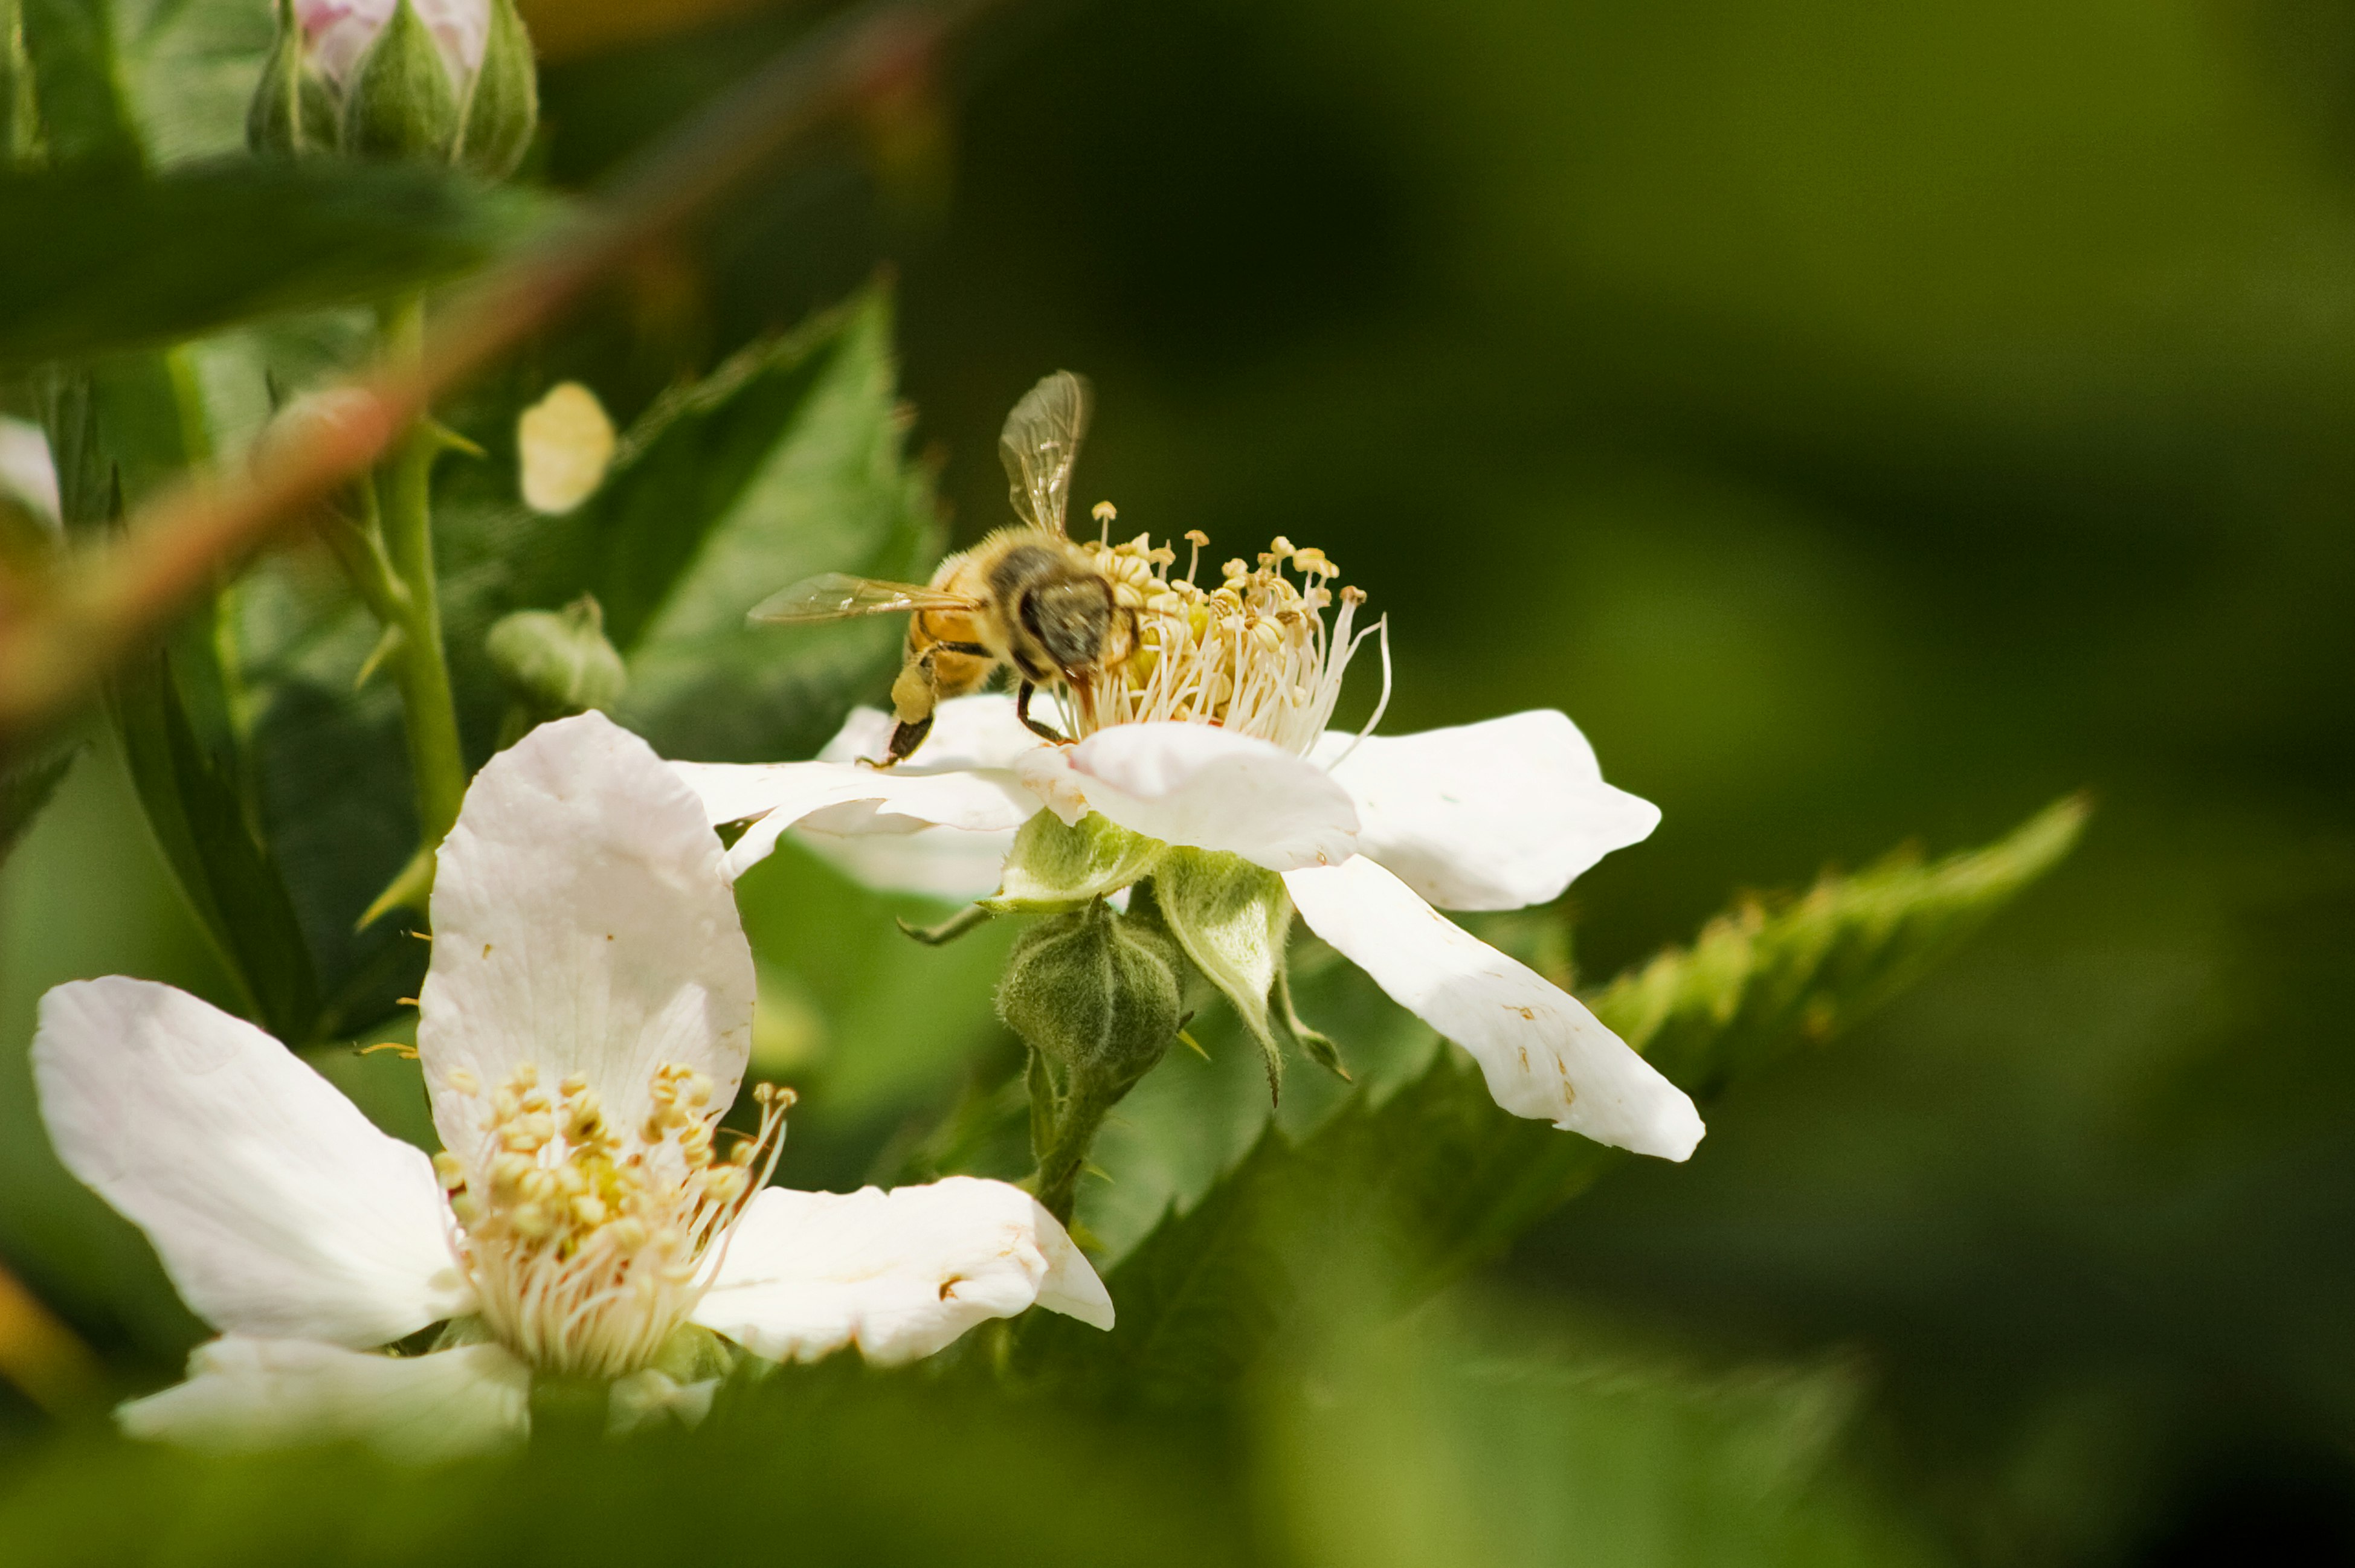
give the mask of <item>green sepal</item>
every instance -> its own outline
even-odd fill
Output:
[[[655,1355],[647,1369],[666,1374],[682,1386],[732,1375],[741,1353],[728,1340],[711,1330],[689,1323],[673,1331]]]
[[[1092,812],[1069,827],[1050,812],[1041,810],[1025,823],[1009,853],[997,894],[979,902],[982,907],[1002,914],[1051,914],[1083,909],[1099,897],[1131,885],[1152,873],[1169,846],[1116,825],[1101,813]]]
[[[1199,970],[1230,1000],[1237,1013],[1263,1050],[1272,1098],[1280,1096],[1283,1059],[1269,1001],[1281,976],[1293,907],[1279,875],[1231,853],[1173,846],[1159,859],[1151,891],[1166,927]],[[1287,1016],[1283,1024],[1313,1056],[1318,1053],[1308,1038],[1323,1039]]]
[[[408,0],[401,0],[353,69],[342,109],[340,140],[343,152],[361,158],[445,158],[459,129],[460,109],[457,94],[432,37]]]
[[[511,175],[527,150],[538,122],[537,77],[531,41],[513,0],[491,0],[485,57],[469,91],[459,134],[456,161],[471,172],[495,181]]]
[[[338,143],[337,111],[330,88],[307,63],[304,32],[293,16],[292,0],[279,0],[276,37],[247,111],[246,139],[249,149],[259,154],[301,155],[334,150]]]
[[[1306,1024],[1299,1016],[1293,1001],[1285,952],[1280,948],[1277,955],[1274,983],[1271,997],[1271,1017],[1274,1024],[1287,1035],[1293,1044],[1311,1059],[1347,1083],[1356,1081],[1340,1059],[1337,1044],[1328,1036]]]

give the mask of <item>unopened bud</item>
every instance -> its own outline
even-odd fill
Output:
[[[601,607],[593,597],[584,596],[561,610],[518,610],[501,619],[489,631],[485,647],[493,663],[518,700],[534,716],[544,719],[609,707],[621,697],[627,681],[623,659],[603,634]]]
[[[1181,954],[1157,923],[1122,916],[1100,900],[1078,913],[1042,918],[1018,940],[996,993],[999,1016],[1031,1046],[1106,1102],[1117,1098],[1159,1062],[1178,1032],[1181,1012]]]
[[[537,78],[530,39],[512,0],[490,0],[486,45],[468,97],[458,148],[458,161],[468,169],[489,179],[501,179],[513,173],[529,145],[538,120]]]
[[[293,0],[279,0],[275,40],[247,111],[246,136],[249,148],[258,154],[298,155],[333,151],[338,141],[336,108],[331,90],[311,64],[305,34],[295,15]]]
[[[410,0],[400,0],[352,69],[342,109],[340,143],[344,153],[362,157],[445,159],[460,127],[459,94],[434,39]]]

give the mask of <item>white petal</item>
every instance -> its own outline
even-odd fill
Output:
[[[1094,810],[1120,826],[1167,842],[1231,853],[1276,871],[1340,863],[1354,853],[1359,821],[1348,795],[1323,768],[1266,742],[1209,726],[1171,722],[1117,725],[1069,747],[1041,746],[1017,758],[1017,775],[1068,823]]]
[[[769,1188],[760,1192],[732,1238],[716,1281],[694,1313],[694,1320],[772,1360],[815,1361],[854,1341],[872,1362],[897,1363],[933,1353],[984,1319],[1017,1314],[1035,1303],[1107,1330],[1114,1320],[1110,1296],[1062,1228],[1030,1195],[1005,1182],[954,1176],[929,1185],[839,1194]]]
[[[615,429],[594,393],[579,382],[568,381],[556,386],[518,417],[517,440],[521,493],[527,504],[541,514],[560,514],[578,507],[601,486],[616,448]]]
[[[470,1158],[481,1133],[477,1103],[449,1086],[452,1071],[464,1067],[486,1091],[529,1061],[550,1084],[575,1071],[588,1076],[615,1124],[632,1127],[649,1110],[648,1082],[658,1064],[677,1061],[710,1076],[720,1106],[733,1097],[748,1056],[756,980],[718,840],[695,796],[642,740],[592,712],[540,726],[482,769],[441,853],[432,903],[433,954],[421,994],[418,1044],[443,1141]]]
[[[1340,866],[1289,873],[1284,879],[1301,916],[1315,932],[1372,977],[1386,993],[1474,1055],[1498,1106],[1517,1115],[1547,1120],[1598,1141],[1675,1160],[1688,1159],[1705,1130],[1691,1100],[1566,993],[1521,964],[1460,929],[1381,866],[1361,855]]]
[[[816,761],[770,765],[675,764],[677,773],[702,801],[708,820],[714,825],[757,817],[728,852],[728,870],[734,878],[768,855],[787,829],[822,812],[827,815],[811,825],[841,836],[866,833],[909,834],[929,826],[1006,836],[1037,810],[1037,802],[1008,773],[990,771],[926,774]]]
[[[961,904],[987,896],[1000,886],[1005,860],[1016,838],[1014,830],[978,832],[932,825],[900,833],[868,832],[846,834],[819,831],[808,821],[802,825],[798,840],[815,854],[864,886],[883,891],[914,894]],[[841,808],[831,808],[813,820],[821,821]]]
[[[933,726],[914,754],[890,770],[900,775],[1011,768],[1016,758],[1039,745],[1040,737],[1019,723],[1011,694],[987,693],[949,699],[936,706]],[[855,709],[835,737],[819,752],[817,759],[848,765],[864,758],[881,758],[895,723],[891,715],[868,706]]]
[[[56,987],[42,999],[32,1059],[42,1114],[64,1164],[147,1234],[186,1304],[214,1327],[237,1333],[317,1340],[352,1347],[378,1346],[473,1308],[473,1294],[454,1263],[442,1192],[426,1154],[379,1131],[321,1075],[261,1031],[170,986],[113,976]]]
[[[528,1432],[529,1370],[502,1346],[481,1344],[409,1358],[367,1353],[304,1340],[227,1337],[198,1347],[190,1358],[188,1381],[117,1409],[118,1424],[131,1436],[220,1451],[246,1451],[358,1440],[397,1458],[425,1460],[484,1453],[520,1441]]]
[[[1394,737],[1327,733],[1312,758],[1325,764],[1347,752],[1332,775],[1352,795],[1360,819],[1359,851],[1386,867],[1425,899],[1442,908],[1498,911],[1550,902],[1606,853],[1646,838],[1660,820],[1657,807],[1604,782],[1593,748],[1565,715],[1548,710],[1527,712],[1468,726]]]

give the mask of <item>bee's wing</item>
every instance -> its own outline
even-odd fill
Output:
[[[1000,455],[1009,479],[1012,503],[1016,512],[1035,527],[1060,536],[1065,534],[1065,515],[1073,467],[1089,422],[1092,398],[1088,381],[1073,373],[1060,370],[1042,379],[1014,407],[1001,434]]]
[[[924,586],[885,581],[831,572],[796,583],[769,597],[748,612],[748,620],[757,623],[789,623],[810,622],[910,610],[971,610],[978,607],[973,599]]]

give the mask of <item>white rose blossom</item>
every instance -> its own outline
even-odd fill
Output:
[[[1564,714],[1542,710],[1401,737],[1327,729],[1351,654],[1383,627],[1353,630],[1357,590],[1330,591],[1335,567],[1321,553],[1278,539],[1255,567],[1231,560],[1215,590],[1168,573],[1175,553],[1142,538],[1090,548],[1139,621],[1139,653],[1099,676],[1083,701],[1061,700],[1070,745],[1044,744],[1017,721],[1011,698],[992,694],[946,701],[922,748],[892,770],[867,766],[891,730],[890,715],[862,708],[815,761],[766,765],[677,764],[718,825],[750,821],[728,858],[739,875],[792,829],[814,850],[872,885],[965,899],[992,891],[1018,828],[1041,808],[1071,824],[1092,811],[1152,840],[1227,853],[1277,873],[1305,924],[1405,1006],[1474,1055],[1500,1107],[1615,1146],[1681,1161],[1705,1130],[1691,1101],[1566,992],[1437,912],[1508,910],[1550,902],[1607,852],[1644,840],[1658,822],[1657,808],[1604,781],[1593,749]]]
[[[434,1158],[378,1130],[316,1072],[258,1029],[172,987],[119,977],[63,985],[44,997],[33,1057],[42,1114],[64,1163],[147,1234],[186,1302],[222,1335],[193,1354],[187,1382],[122,1407],[121,1425],[137,1436],[228,1448],[352,1437],[417,1457],[483,1449],[525,1435],[535,1374],[609,1382],[611,1425],[623,1429],[658,1408],[696,1418],[714,1384],[679,1367],[698,1327],[771,1360],[814,1360],[852,1344],[879,1363],[930,1355],[980,1321],[1041,1305],[1108,1329],[1114,1311],[1102,1283],[1052,1216],[1016,1186],[968,1178],[841,1195],[765,1187],[790,1095],[761,1086],[759,1132],[719,1143],[747,1063],[756,980],[719,842],[698,802],[645,744],[593,712],[539,728],[482,770],[441,853],[417,1043],[443,1154]],[[380,1351],[446,1321],[438,1348],[419,1355]]]

